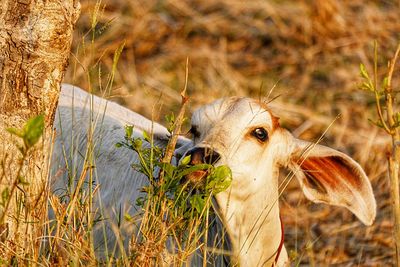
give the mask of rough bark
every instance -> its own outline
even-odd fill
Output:
[[[79,15],[80,5],[78,0],[0,0],[0,194],[0,202],[4,203],[4,192],[14,184],[18,184],[14,193],[11,197],[12,201],[6,211],[4,205],[0,205],[0,214],[3,219],[0,223],[0,255],[2,259],[16,256],[18,258],[35,252],[43,224],[43,219],[46,214],[46,184],[48,172],[48,159],[52,129],[52,124],[58,99],[60,86],[68,61],[74,25]],[[21,129],[28,119],[43,113],[45,117],[45,129],[41,140],[25,159],[21,159],[21,153],[17,147],[19,141],[4,129],[11,127]],[[21,166],[20,174],[25,182],[21,182],[16,173]]]

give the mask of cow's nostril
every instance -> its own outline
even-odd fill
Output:
[[[214,164],[220,159],[220,155],[216,152],[209,148],[197,147],[192,149],[189,153],[191,155],[191,159],[190,164],[192,165],[204,163],[209,164]]]
[[[195,147],[189,151],[189,155],[191,156],[190,160],[190,164],[193,165],[199,164],[203,163],[204,153],[204,148]]]

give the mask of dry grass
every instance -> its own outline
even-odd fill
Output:
[[[272,103],[284,126],[292,130],[296,136],[309,140],[315,140],[340,113],[340,118],[333,125],[324,139],[323,143],[348,153],[361,163],[372,181],[378,204],[378,214],[375,224],[370,227],[363,226],[349,212],[339,208],[313,204],[306,200],[299,190],[296,182],[292,182],[281,201],[283,220],[286,227],[286,244],[294,262],[303,265],[325,266],[329,265],[344,266],[385,266],[393,264],[392,258],[394,245],[391,234],[392,226],[385,152],[389,141],[383,132],[369,123],[368,118],[374,118],[374,107],[373,98],[357,89],[360,62],[371,69],[373,40],[377,40],[380,45],[380,64],[384,65],[392,55],[400,38],[399,2],[394,1],[328,0],[306,1],[248,1],[214,0],[206,1],[104,0],[94,42],[90,43],[91,36],[85,36],[85,50],[82,46],[82,36],[91,28],[91,15],[95,5],[94,1],[82,1],[82,14],[76,30],[73,56],[77,61],[72,60],[65,81],[87,88],[99,88],[99,66],[103,73],[111,72],[114,52],[125,41],[125,47],[118,64],[111,97],[132,109],[151,118],[154,103],[162,102],[161,114],[177,111],[181,100],[179,92],[184,82],[185,57],[191,58],[188,89],[193,108],[222,96],[237,95],[251,96],[256,98],[266,96],[269,89],[275,87],[273,94],[281,96]],[[399,76],[396,70],[393,84],[399,86]]]

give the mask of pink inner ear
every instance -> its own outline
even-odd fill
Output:
[[[310,157],[305,159],[301,164],[301,169],[304,171],[308,185],[321,192],[326,193],[327,188],[336,189],[343,188],[343,183],[347,184],[360,190],[362,186],[362,177],[358,173],[358,171],[350,167],[346,160],[341,157],[335,156],[330,156],[326,157]]]

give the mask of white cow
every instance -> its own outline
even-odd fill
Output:
[[[218,212],[229,237],[230,248],[232,252],[231,263],[243,266],[284,266],[289,262],[283,242],[283,229],[279,214],[278,176],[280,167],[286,167],[292,170],[297,178],[306,197],[312,201],[345,207],[355,214],[364,224],[371,225],[376,215],[376,204],[370,182],[361,167],[347,155],[330,148],[294,138],[288,131],[280,127],[278,120],[271,112],[266,105],[252,99],[235,97],[221,99],[202,107],[193,113],[191,130],[193,137],[191,141],[184,138],[179,139],[180,150],[192,155],[192,164],[212,161],[215,166],[226,165],[232,170],[233,180],[229,189],[215,196]],[[52,173],[57,175],[52,189],[65,188],[67,174],[59,175],[61,170],[65,169],[64,155],[73,155],[72,161],[77,167],[82,159],[77,151],[85,152],[89,113],[89,98],[93,97],[93,112],[101,117],[95,132],[97,182],[100,186],[100,197],[96,200],[108,212],[108,216],[116,216],[112,211],[135,212],[135,200],[140,194],[139,189],[146,184],[146,179],[128,166],[136,160],[131,151],[115,148],[115,144],[123,139],[125,124],[135,125],[135,136],[142,136],[142,129],[153,133],[159,145],[165,143],[167,133],[164,127],[118,105],[100,98],[91,96],[82,90],[68,85],[63,85],[55,125],[59,134],[56,141]],[[121,229],[125,247],[134,230],[130,225],[122,223]],[[200,170],[186,178],[196,180],[203,178],[204,174]],[[110,228],[107,233],[109,242],[114,242]],[[96,234],[96,242],[101,243],[102,233]],[[217,261],[216,264],[223,265],[227,261]]]

